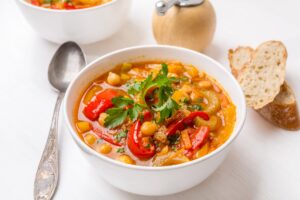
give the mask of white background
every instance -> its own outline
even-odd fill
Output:
[[[220,168],[202,184],[182,193],[165,197],[155,198],[132,195],[114,188],[92,173],[90,167],[82,157],[63,124],[60,125],[60,183],[55,199],[90,200],[107,199],[138,200],[158,199],[175,200],[179,199],[224,200],[245,200],[249,199],[262,200],[300,199],[300,132],[287,132],[274,127],[266,122],[257,114],[249,109],[245,126],[228,157]],[[0,6],[0,132],[0,199],[32,199],[34,175],[47,137],[54,105],[57,95],[50,87],[47,81],[47,68],[50,60],[58,45],[47,42],[36,35],[27,24],[13,1],[9,0],[3,0]],[[300,0],[250,0],[211,0],[216,10],[218,22],[216,35],[212,44],[205,53],[223,64],[228,70],[227,50],[238,45],[249,45],[256,46],[261,42],[272,39],[282,40],[286,44],[288,51],[287,80],[294,89],[300,103]],[[97,57],[113,50],[134,45],[149,44],[155,44],[151,30],[151,17],[155,0],[134,0],[129,21],[121,31],[106,41],[83,47],[89,62]],[[144,186],[147,187],[147,179]]]

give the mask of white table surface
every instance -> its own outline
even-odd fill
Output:
[[[121,191],[109,185],[91,172],[91,168],[81,155],[63,124],[61,122],[59,138],[61,162],[60,175],[60,182],[55,199],[63,200],[70,199],[75,200],[92,199],[135,200],[161,199],[167,200],[192,199],[215,200],[246,200],[250,199],[263,200],[300,199],[300,132],[287,132],[274,127],[265,121],[257,114],[249,109],[245,126],[228,157],[217,171],[203,183],[185,192],[169,196],[157,198],[138,196]],[[0,85],[0,186],[0,199],[32,199],[34,175],[47,137],[54,105],[57,95],[50,87],[47,81],[47,68],[50,60],[58,45],[47,42],[36,35],[27,24],[12,0],[1,1],[0,12],[0,56],[1,60]],[[218,21],[217,30],[214,41],[206,52],[211,57],[221,62],[228,70],[227,50],[238,45],[250,45],[255,46],[266,40],[275,39],[282,40],[286,45],[289,53],[287,69],[287,79],[296,92],[297,98],[300,103],[300,11],[300,1],[294,0],[256,0],[248,1],[228,0],[224,1],[212,0],[216,10]],[[151,30],[151,18],[154,0],[134,0],[132,11],[128,22],[121,31],[106,41],[83,47],[89,62],[97,57],[113,50],[134,45],[149,44],[155,44]]]

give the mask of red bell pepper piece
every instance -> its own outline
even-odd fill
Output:
[[[31,0],[31,4],[38,6],[40,6],[40,2],[37,0]]]
[[[146,121],[152,121],[153,117],[152,113],[150,111],[147,111],[143,112],[143,120]]]
[[[127,143],[128,147],[133,154],[137,157],[141,159],[148,159],[154,156],[155,154],[155,148],[154,144],[150,144],[149,148],[143,146],[142,141],[142,137],[140,129],[141,129],[141,124],[140,120],[137,120],[131,127],[129,132],[128,135]]]
[[[97,120],[99,116],[102,112],[104,112],[109,108],[113,107],[113,105],[111,101],[111,99],[118,96],[118,92],[112,89],[106,89],[106,90],[96,95],[95,98],[93,98],[83,110],[84,115],[89,119],[93,121]]]
[[[195,152],[203,146],[205,142],[209,135],[209,127],[205,126],[202,126],[198,129],[194,129],[193,134],[192,132],[190,139],[191,137],[192,148],[185,151],[184,153],[188,158],[192,158]]]
[[[182,130],[187,126],[191,126],[193,122],[193,121],[196,117],[200,117],[205,120],[209,120],[209,117],[207,113],[202,111],[191,112],[187,117],[183,118],[185,119],[179,120],[179,121],[175,123],[170,125],[167,130],[166,133],[167,136],[175,134],[177,130],[181,131]]]
[[[200,128],[196,130],[196,132],[192,135],[191,136],[192,150],[195,150],[201,148],[204,143],[207,138],[208,138],[209,134],[209,127],[205,126],[201,126]]]
[[[97,134],[97,136],[106,141],[114,145],[118,146],[122,146],[122,144],[116,141],[112,135],[102,130],[96,129],[92,130]]]
[[[72,3],[68,2],[64,2],[64,8],[69,10],[76,9],[76,8]]]

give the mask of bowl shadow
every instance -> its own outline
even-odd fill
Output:
[[[240,199],[249,200],[255,199],[255,192],[257,189],[257,183],[259,183],[259,177],[255,173],[255,171],[251,168],[254,166],[249,166],[244,156],[239,154],[238,148],[233,147],[233,151],[229,154],[227,158],[223,163],[220,168],[203,182],[200,184],[190,189],[183,192],[171,195],[156,197],[145,196],[132,194],[118,189],[114,187],[109,184],[105,184],[105,191],[109,191],[109,194],[114,194],[114,199],[147,200],[174,200],[183,199],[188,200],[199,199],[200,196],[201,199],[208,200],[223,199],[240,200]]]

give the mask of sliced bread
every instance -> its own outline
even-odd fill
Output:
[[[270,41],[262,44],[253,52],[253,56],[250,63],[246,63],[239,74],[237,79],[243,89],[247,103],[251,108],[258,109],[273,101],[280,90],[280,86],[283,84],[285,77],[285,68],[287,56],[287,52],[285,46],[281,42],[275,41]]]
[[[297,105],[296,98],[292,90],[286,82],[280,87],[280,92],[276,96],[273,101],[269,103],[261,108],[256,110],[259,114],[269,121],[275,125],[284,129],[291,130],[296,130],[300,129],[300,122]],[[247,66],[246,64],[250,63],[252,59],[254,51],[249,47],[240,47],[235,50],[229,50],[228,56],[232,73],[236,78],[242,73],[242,69]]]
[[[246,64],[251,62],[253,53],[254,50],[250,47],[238,47],[238,48],[234,50],[230,49],[228,54],[228,58],[230,62],[230,65],[232,73],[236,78],[238,75],[238,73],[245,65]]]

